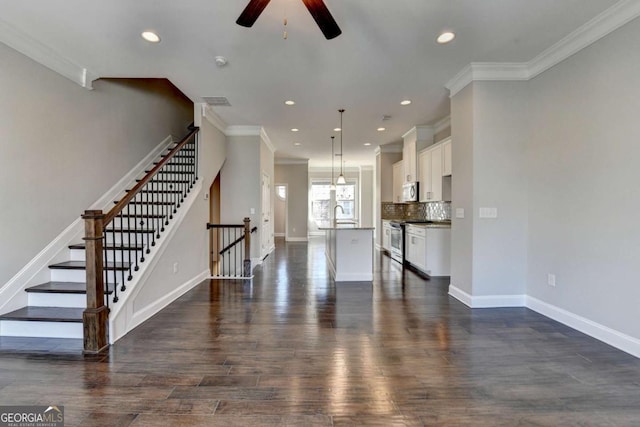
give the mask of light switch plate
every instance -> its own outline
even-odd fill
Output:
[[[456,208],[455,210],[455,214],[456,218],[463,218],[465,217],[465,213],[464,208]]]
[[[492,219],[497,218],[497,208],[493,207],[483,207],[479,208],[479,218],[490,218]]]

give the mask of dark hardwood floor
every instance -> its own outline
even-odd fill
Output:
[[[253,282],[205,281],[110,348],[109,354],[84,358],[79,341],[0,338],[0,405],[18,404],[65,405],[66,426],[328,426],[333,425],[524,426],[640,426],[640,360],[524,308],[471,310],[447,295],[448,279],[424,280],[383,256],[376,257],[375,281],[371,283],[333,283],[328,276],[322,240],[286,244],[279,239],[276,250],[257,270]]]

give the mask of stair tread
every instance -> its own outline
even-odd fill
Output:
[[[86,283],[72,282],[58,282],[54,281],[52,282],[48,282],[27,288],[25,292],[44,293],[57,293],[80,294],[86,294]]]
[[[82,308],[43,307],[28,306],[0,316],[0,320],[11,320],[34,321],[63,322],[82,322],[84,309]]]
[[[59,263],[50,265],[49,268],[52,269],[86,270],[86,261],[66,261]],[[110,270],[127,270],[130,268],[131,264],[127,262],[117,262],[115,263],[111,262],[107,262],[104,266],[105,269]]]
[[[113,249],[118,250],[143,250],[144,246],[141,244],[136,245],[134,244],[121,244],[119,243],[114,245],[113,243],[107,243],[102,247],[109,250]],[[86,249],[86,243],[78,243],[69,245],[69,249],[78,250],[82,250]]]

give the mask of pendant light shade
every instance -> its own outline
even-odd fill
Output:
[[[340,149],[341,167],[340,174],[337,180],[337,184],[341,185],[346,184],[346,180],[344,175],[343,172],[343,165],[344,161],[343,152],[343,134],[344,130],[343,125],[343,114],[345,110],[343,109],[339,109],[341,110],[338,110],[340,114]]]

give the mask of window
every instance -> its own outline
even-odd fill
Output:
[[[311,186],[311,214],[313,219],[317,221],[328,220],[332,220],[333,214],[332,210],[335,205],[343,206],[344,214],[340,209],[336,209],[336,219],[356,219],[356,183],[352,182],[342,185],[336,185],[335,196],[335,203],[332,203],[332,194],[329,181],[314,181]]]
[[[318,182],[316,183],[312,183],[311,193],[312,207],[312,215],[315,220],[331,220],[330,208],[331,200],[330,183],[326,182]]]
[[[276,193],[277,197],[281,200],[286,200],[286,186],[282,185],[277,185],[276,188]]]
[[[339,209],[336,209],[336,219],[355,219],[355,183],[348,183],[343,185],[336,185],[336,204],[342,206],[344,213]]]

